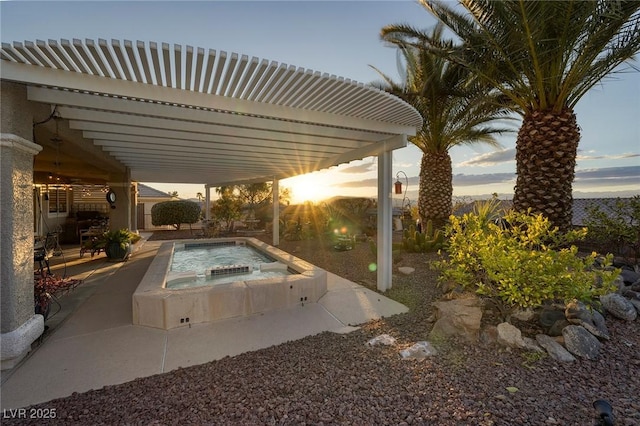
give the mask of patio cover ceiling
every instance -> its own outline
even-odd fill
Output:
[[[85,161],[94,161],[96,168],[112,163],[128,167],[134,181],[223,185],[281,179],[325,168],[405,146],[407,136],[414,135],[423,122],[419,113],[399,98],[348,79],[258,58],[177,45],[111,40],[75,40],[1,43],[1,79],[28,84],[28,100],[54,105],[69,130],[62,139],[68,144],[65,155],[92,150],[105,157],[84,155]],[[55,163],[72,164],[69,159]]]

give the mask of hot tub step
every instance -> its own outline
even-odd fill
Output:
[[[224,275],[229,275],[244,274],[252,272],[253,269],[251,265],[227,265],[223,266],[215,267],[207,270],[207,276],[212,276],[212,277]]]

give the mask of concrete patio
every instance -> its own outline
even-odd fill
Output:
[[[345,333],[354,330],[354,325],[408,311],[406,307],[377,293],[335,275],[329,273],[328,291],[319,302],[247,317],[193,325],[168,331],[132,325],[132,295],[144,275],[161,243],[144,239],[136,247],[132,258],[126,263],[109,263],[103,254],[97,256],[80,258],[76,247],[65,250],[65,263],[59,258],[52,259],[52,273],[82,278],[85,282],[69,294],[61,298],[62,310],[47,321],[48,328],[42,340],[15,369],[2,372],[1,398],[0,403],[2,409],[19,408],[82,392],[170,371],[180,367],[187,367],[263,348],[327,331]]]

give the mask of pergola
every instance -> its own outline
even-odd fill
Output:
[[[70,40],[1,43],[1,81],[26,85],[26,103],[44,104],[55,119],[33,126],[33,141],[42,148],[33,161],[34,183],[45,182],[53,167],[68,182],[108,183],[120,175],[127,181],[205,184],[207,188],[235,184],[272,181],[276,190],[281,179],[311,172],[370,156],[378,156],[378,248],[378,287],[383,291],[391,285],[391,151],[406,146],[408,136],[414,135],[423,122],[419,113],[397,97],[355,81],[294,66],[237,54],[165,43],[74,39]],[[17,133],[3,127],[3,135]]]

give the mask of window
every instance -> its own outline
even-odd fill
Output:
[[[49,213],[67,213],[68,203],[67,196],[67,192],[66,188],[62,187],[49,187],[48,193],[49,197]]]

